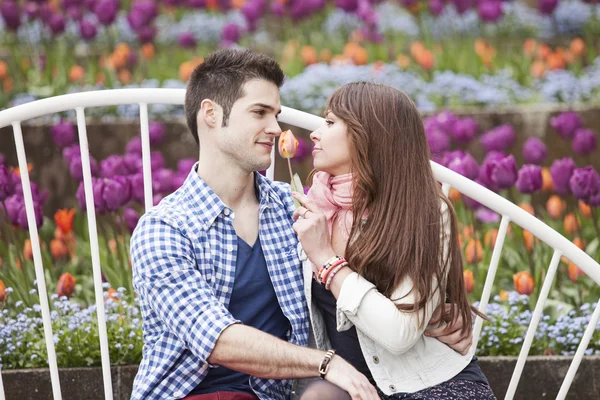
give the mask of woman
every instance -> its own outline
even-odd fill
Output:
[[[435,310],[446,301],[456,305],[450,311],[450,320],[461,316],[466,330],[472,323],[472,310],[464,289],[461,253],[457,240],[457,224],[455,212],[436,181],[429,164],[430,156],[423,125],[417,107],[403,92],[385,85],[360,82],[346,85],[334,92],[327,104],[325,125],[312,133],[314,165],[317,171],[307,196],[295,192],[293,196],[305,206],[296,209],[294,226],[308,260],[304,260],[305,292],[311,305],[311,320],[317,347],[324,349],[334,349],[368,377],[376,387],[382,399],[495,399],[494,395],[472,354],[461,355],[436,339],[423,335]],[[309,385],[300,399],[348,399],[349,395],[327,381],[316,381]]]

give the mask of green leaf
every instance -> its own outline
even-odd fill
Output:
[[[300,193],[304,194],[304,189],[300,178],[298,174],[296,174],[298,173],[294,174],[293,179],[290,183],[291,187],[291,190]],[[301,206],[301,204],[295,199],[294,198],[294,203],[296,207],[297,208]]]

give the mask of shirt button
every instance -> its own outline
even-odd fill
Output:
[[[233,245],[228,245],[227,249],[229,252],[233,252],[234,250],[234,249]]]
[[[373,361],[376,365],[377,364],[379,363],[379,358],[377,356],[373,356]]]
[[[226,208],[224,209],[224,213],[227,217],[230,213],[230,210]]]
[[[223,290],[224,293],[228,293],[229,292],[229,288],[228,287],[224,287]]]
[[[396,392],[396,387],[394,385],[390,385],[389,387],[390,391],[395,392]]]

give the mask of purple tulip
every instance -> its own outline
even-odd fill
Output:
[[[21,15],[19,6],[16,2],[8,0],[10,1],[5,1],[0,4],[0,13],[4,20],[6,26],[9,30],[16,31],[19,27],[21,23]]]
[[[526,162],[532,164],[541,165],[547,155],[547,149],[544,143],[538,138],[534,137],[530,137],[524,144],[523,149],[523,156]]]
[[[38,184],[34,182],[30,182],[30,186],[32,198],[33,201],[39,203],[44,203],[46,200],[49,194],[48,190],[44,190],[43,192],[40,192]],[[24,193],[22,189],[22,181],[15,176],[12,177],[15,187],[15,194],[23,199],[24,197]]]
[[[591,165],[584,168],[576,169],[575,170],[569,181],[570,188],[575,197],[591,205],[597,205],[598,197],[600,197],[600,176]]]
[[[292,163],[296,163],[296,164],[304,162],[304,161],[310,154],[312,150],[312,146],[309,146],[309,145],[305,139],[301,137],[297,137],[298,143],[296,154],[291,160]]]
[[[173,191],[173,183],[172,181],[174,176],[174,172],[169,169],[158,169],[160,170],[153,171],[152,175],[153,179],[153,193],[169,193]]]
[[[515,160],[513,156],[511,155],[499,160],[493,160],[485,161],[482,166],[479,178],[484,185],[490,189],[495,191],[509,188],[513,186],[517,179],[517,169]]]
[[[265,0],[249,0],[242,6],[241,11],[244,16],[248,22],[254,22],[258,21],[265,11],[266,5],[267,5]]]
[[[144,188],[143,177],[142,173],[139,173],[128,176],[130,183],[132,199],[144,205]]]
[[[134,51],[130,51],[127,55],[126,61],[126,65],[130,68],[134,68],[137,64],[138,63],[138,59],[136,54]]]
[[[32,21],[38,18],[40,14],[40,6],[36,3],[33,1],[28,1],[24,6],[23,10],[29,21]]]
[[[59,35],[63,33],[65,29],[65,21],[64,16],[58,13],[54,13],[51,17],[48,23],[50,29],[55,36]]]
[[[196,159],[190,158],[186,158],[179,161],[178,164],[177,170],[179,174],[185,175],[187,176],[190,172],[192,168],[197,161]]]
[[[188,8],[202,9],[206,7],[206,0],[187,0],[186,4]]]
[[[579,155],[586,155],[590,154],[596,150],[597,144],[596,136],[595,132],[590,129],[580,128],[575,133],[572,144],[572,148],[575,153]]]
[[[75,180],[79,181],[83,181],[83,176],[82,161],[80,155],[74,156],[69,163],[69,169],[72,176]],[[97,176],[99,169],[98,164],[94,158],[90,156],[90,167],[92,176]]]
[[[123,213],[123,217],[125,224],[127,228],[130,233],[134,233],[133,232],[139,221],[140,217],[139,213],[134,209],[130,207],[125,207]]]
[[[484,162],[497,161],[499,161],[503,159],[508,155],[500,151],[489,151],[484,158]]]
[[[133,30],[138,31],[142,28],[150,24],[158,14],[158,9],[156,5],[153,1],[149,0],[139,0],[134,3],[128,15],[127,16],[127,20],[130,26]]]
[[[496,223],[500,221],[500,215],[497,213],[486,207],[481,207],[477,209],[475,213],[475,217],[480,221],[484,223]]]
[[[104,215],[106,212],[106,206],[103,195],[105,179],[92,178],[92,188],[94,203],[95,212],[100,215]],[[87,208],[85,196],[85,191],[83,182],[80,182],[79,186],[76,193],[76,197],[79,205],[82,211],[86,211]]]
[[[160,202],[164,197],[164,195],[160,193],[158,193],[153,195],[153,206],[155,206],[159,204]]]
[[[541,166],[531,164],[527,164],[522,166],[518,173],[518,178],[516,184],[517,189],[522,193],[527,194],[536,192],[542,188],[542,177]]]
[[[3,201],[15,193],[15,187],[12,175],[10,171],[2,164],[0,164],[0,202]]]
[[[27,216],[26,208],[24,202],[19,212],[17,220],[17,225],[23,229],[29,229],[29,226]],[[42,204],[38,203],[34,203],[34,214],[37,228],[39,229],[43,224],[44,219],[43,216]]]
[[[142,137],[136,136],[132,138],[131,138],[129,142],[127,143],[126,148],[126,153],[129,153],[142,154],[142,145],[141,138]]]
[[[188,49],[195,48],[197,44],[195,38],[192,33],[186,32],[183,33],[178,36],[178,43],[180,47]]]
[[[78,7],[68,7],[66,13],[71,20],[75,21],[79,21],[82,19],[83,15],[82,10]]]
[[[563,112],[550,119],[550,124],[552,128],[556,130],[559,135],[565,139],[572,139],[574,135],[576,130],[582,127],[582,122],[578,114],[574,112]]]
[[[128,153],[123,156],[123,160],[129,176],[129,174],[141,173],[143,170],[143,163],[141,155],[132,153]]]
[[[455,121],[449,131],[451,136],[456,142],[466,144],[470,142],[474,139],[477,134],[479,127],[478,123],[472,118],[462,118]]]
[[[428,5],[429,11],[432,15],[437,16],[441,15],[444,9],[445,5],[443,0],[428,0]]]
[[[182,174],[178,173],[174,175],[173,180],[173,190],[176,190],[180,188],[184,183],[187,178],[187,174]]]
[[[230,24],[225,25],[222,32],[222,40],[226,42],[232,43],[236,43],[239,41],[241,34],[239,26],[233,23],[228,23]]]
[[[80,157],[80,148],[78,144],[74,144],[64,148],[62,151],[63,156],[69,164],[74,157]]]
[[[497,151],[505,151],[511,148],[514,144],[516,140],[516,137],[513,126],[509,124],[504,124],[489,131],[483,135],[480,140],[482,145],[486,151],[496,150]]]
[[[503,13],[503,5],[501,1],[497,0],[484,0],[478,3],[477,10],[479,15],[482,20],[486,22],[496,22],[502,17]]]
[[[156,27],[152,26],[144,26],[137,31],[137,37],[139,41],[139,42],[143,44],[152,42],[157,33],[157,31]]]
[[[51,18],[54,14],[54,13],[48,4],[42,4],[39,9],[39,16],[42,22],[46,24],[48,24]]]
[[[552,14],[558,5],[558,0],[538,0],[537,4],[538,6],[539,11],[543,14],[548,15]]]
[[[65,120],[61,120],[51,128],[51,133],[54,141],[57,146],[62,149],[71,145],[75,143],[76,137],[76,131],[75,126],[71,123]]]
[[[166,135],[166,128],[163,123],[154,121],[150,123],[149,128],[149,140],[151,145],[158,145],[162,143]]]
[[[455,7],[459,14],[464,14],[467,10],[473,6],[473,0],[451,0],[451,2]]]
[[[24,201],[22,197],[17,195],[12,195],[5,200],[4,204],[8,213],[8,218],[11,222],[11,224],[17,226],[18,224],[18,220],[19,214],[21,210],[24,206]],[[0,208],[0,213],[4,214],[5,210],[1,209],[4,207]]]
[[[113,24],[117,17],[120,5],[118,0],[100,0],[93,5],[93,11],[96,16],[101,24],[105,26],[109,26]]]
[[[479,176],[480,170],[479,166],[474,158],[468,153],[464,153],[461,157],[455,157],[448,162],[447,167],[457,173],[464,176],[469,179],[474,180]]]
[[[100,176],[102,177],[109,178],[120,175],[126,175],[128,171],[127,166],[125,165],[123,157],[119,155],[112,155],[101,161],[100,166]]]
[[[357,10],[358,6],[358,0],[335,0],[335,6],[349,13],[355,12]]]
[[[573,173],[576,168],[576,165],[572,158],[566,157],[564,158],[555,160],[552,164],[550,168],[550,172],[553,184],[553,191],[560,195],[565,195],[569,193],[570,187],[569,182],[571,177]]]
[[[82,39],[89,41],[95,38],[97,34],[97,30],[96,25],[92,22],[86,19],[82,19],[79,25],[79,29]]]
[[[129,179],[124,176],[115,176],[111,178],[104,178],[104,186],[102,195],[108,211],[112,212],[127,204],[131,199],[131,188]]]
[[[282,3],[276,2],[272,2],[270,8],[271,6],[271,11],[275,16],[282,17],[286,14],[286,9],[284,4]]]
[[[151,153],[151,170],[154,171],[164,168],[165,162],[164,157],[161,152],[157,151],[155,151]]]
[[[427,141],[431,151],[433,154],[440,153],[447,151],[450,147],[450,139],[446,133],[440,129],[432,129],[428,131],[427,130],[426,135]]]
[[[453,112],[445,110],[431,117],[427,123],[426,131],[428,127],[437,127],[441,129],[447,133],[451,133],[454,128],[454,125],[460,120]]]

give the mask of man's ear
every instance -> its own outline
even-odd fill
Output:
[[[198,122],[202,121],[206,126],[210,128],[214,128],[218,126],[219,115],[220,107],[215,103],[212,100],[206,99],[202,101],[198,115]]]

